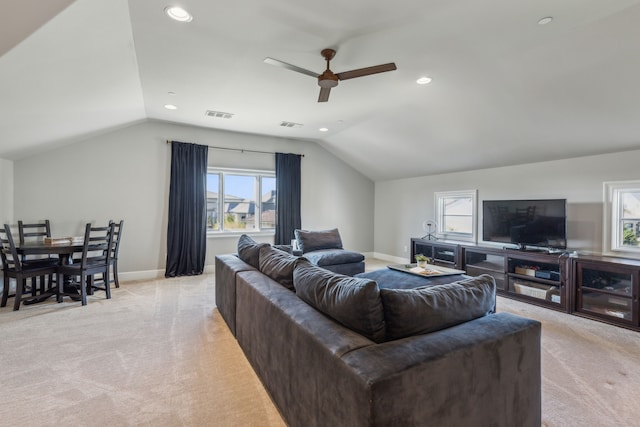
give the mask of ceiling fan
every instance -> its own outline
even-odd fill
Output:
[[[397,69],[395,63],[390,63],[367,67],[354,70],[337,73],[333,73],[329,68],[330,62],[334,57],[337,52],[333,49],[326,48],[321,51],[321,55],[325,58],[327,65],[326,70],[321,74],[272,58],[268,57],[264,59],[265,63],[281,67],[304,74],[317,78],[320,89],[318,102],[327,102],[330,94],[331,88],[337,86],[339,81],[366,76],[373,74],[396,70]]]

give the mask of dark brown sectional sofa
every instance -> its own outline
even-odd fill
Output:
[[[249,251],[244,248],[240,251],[245,261],[233,254],[216,256],[216,303],[221,314],[288,425],[295,426],[496,426],[540,427],[541,421],[540,338],[541,327],[538,322],[505,313],[494,314],[495,285],[489,276],[458,281],[453,284],[414,289],[380,289],[372,279],[341,276],[264,245],[257,245]],[[431,331],[399,338],[412,330]],[[447,302],[457,310],[443,311]],[[392,324],[394,328],[391,337],[386,327]],[[428,313],[411,317],[413,312]],[[412,325],[398,324],[399,319]]]

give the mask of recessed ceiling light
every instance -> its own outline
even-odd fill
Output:
[[[539,25],[545,25],[550,23],[553,19],[553,17],[542,17],[538,22]]]
[[[430,83],[432,80],[432,78],[425,76],[422,77],[416,80],[416,83],[422,85],[424,85]]]
[[[177,21],[182,22],[191,22],[193,18],[191,14],[184,9],[180,7],[176,6],[167,6],[164,10],[167,15],[171,18]]]
[[[325,127],[321,127],[323,128],[319,128],[320,133],[321,132],[325,132],[329,131],[329,129]]]
[[[178,107],[172,104],[167,104],[163,106],[165,107],[163,108],[170,110],[176,110],[177,108]]]

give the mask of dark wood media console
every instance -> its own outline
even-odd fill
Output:
[[[494,277],[499,295],[556,310],[640,331],[640,261],[613,257],[591,256],[569,256],[568,253],[549,253],[541,251],[526,251],[438,240],[411,238],[411,262],[415,262],[415,254],[423,254],[433,259],[435,264],[464,270],[469,276],[488,274]]]

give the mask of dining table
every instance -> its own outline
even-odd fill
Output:
[[[16,242],[16,249],[19,255],[53,255],[58,256],[58,265],[67,265],[73,263],[73,253],[82,252],[84,248],[84,241],[80,241],[72,239],[59,239],[54,243],[50,243],[43,240],[33,240],[22,242]],[[27,305],[42,302],[53,296],[57,295],[57,288],[60,284],[56,283],[56,285],[38,295],[23,299],[23,303]],[[63,292],[75,300],[80,300],[80,294],[72,282],[71,277],[66,276],[63,281]],[[89,250],[92,250],[90,245]],[[77,294],[77,299],[74,295]]]

